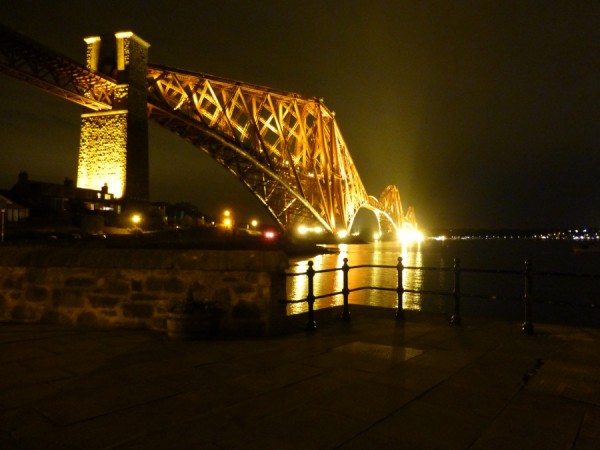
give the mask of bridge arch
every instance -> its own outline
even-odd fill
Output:
[[[389,185],[384,190],[378,199],[373,196],[368,196],[366,201],[359,207],[370,210],[375,214],[377,221],[379,235],[401,232],[408,224],[408,218],[404,216],[400,195],[397,187],[393,185]],[[350,222],[349,228],[351,228],[358,212],[358,209]]]

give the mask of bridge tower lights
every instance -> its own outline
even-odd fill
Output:
[[[84,39],[87,45],[86,62],[88,69],[113,78],[117,82],[111,110],[107,111],[82,114],[78,166],[77,187],[98,190],[106,185],[115,198],[122,198],[129,201],[147,201],[149,197],[148,126],[147,97],[147,72],[149,44],[130,32],[120,32],[113,35],[95,36]]]

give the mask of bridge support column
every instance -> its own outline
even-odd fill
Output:
[[[106,186],[109,192],[117,198],[133,201],[147,201],[149,197],[148,126],[147,99],[147,60],[149,44],[129,31],[100,37],[86,38],[87,48],[87,68],[116,79],[117,85],[112,111],[82,114],[78,168],[77,187],[82,188],[100,190]]]

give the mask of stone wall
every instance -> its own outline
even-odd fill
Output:
[[[157,249],[142,249],[2,247],[0,251],[0,321],[56,323],[73,326],[146,328],[165,332],[167,311],[175,302],[182,301],[192,292],[194,297],[210,300],[222,311],[219,330],[222,335],[262,335],[280,332],[285,318],[285,306],[278,301],[285,298],[285,278],[282,273],[288,265],[285,253],[262,251],[169,250]]]

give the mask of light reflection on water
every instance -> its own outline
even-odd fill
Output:
[[[358,245],[353,244],[336,247],[337,253],[319,255],[311,258],[315,270],[341,268],[346,257],[351,268],[349,274],[349,288],[375,286],[396,289],[398,256],[403,257],[404,289],[452,293],[454,276],[452,268],[455,257],[461,259],[461,293],[476,296],[463,296],[461,307],[465,314],[481,314],[521,321],[524,286],[524,261],[532,261],[535,276],[533,282],[533,299],[535,303],[535,319],[556,322],[600,325],[600,314],[597,308],[590,310],[589,305],[598,305],[600,297],[600,253],[573,252],[573,243],[569,241],[513,240],[452,240],[444,242],[427,240],[420,244],[404,245],[398,242],[381,242]],[[405,292],[403,298],[403,308],[452,314],[453,295],[416,294]],[[351,304],[362,304],[394,308],[398,305],[396,291],[365,290],[350,293],[349,300]],[[344,274],[339,270],[315,275],[314,292],[316,296],[342,291]],[[307,276],[299,275],[287,279],[288,300],[306,299],[307,294]],[[343,304],[343,295],[316,299],[315,309]],[[309,258],[292,259],[289,272],[306,273]],[[510,275],[469,272],[468,268],[517,271]],[[544,276],[544,273],[598,274],[597,278],[587,277]],[[293,314],[306,311],[306,302],[288,305],[288,313]],[[355,266],[368,264],[390,266],[390,268],[359,268]],[[415,270],[406,267],[423,267],[442,270]]]
[[[406,245],[402,245],[402,251],[403,265],[410,267],[423,267],[423,256],[420,243],[413,247]],[[423,270],[407,269],[403,270],[403,284],[405,289],[414,290],[420,290],[423,286]],[[421,294],[411,293],[405,293],[403,297],[403,304],[405,309],[421,310]]]
[[[322,254],[306,259],[294,259],[290,261],[291,267],[288,273],[306,273],[309,261],[313,261],[314,271],[336,268],[341,269],[344,263],[344,258],[348,258],[350,269],[348,276],[349,289],[368,287],[381,287],[396,289],[398,278],[397,263],[400,256],[404,266],[419,267],[424,263],[420,244],[382,243],[377,242],[372,244],[342,244],[330,247],[339,253]],[[397,304],[397,294],[393,291],[386,291],[365,289],[349,293],[349,303],[395,308]],[[313,287],[315,296],[341,292],[343,288],[343,270],[315,274]],[[306,298],[308,290],[308,278],[302,275],[287,278],[288,300],[300,300]],[[423,280],[423,272],[419,270],[405,269],[403,273],[403,288],[418,290],[422,288]],[[316,299],[314,309],[343,305],[343,296],[339,294],[334,296]],[[403,308],[421,310],[421,294],[405,293],[403,299]],[[307,311],[306,302],[288,304],[288,314],[296,314]],[[378,268],[354,267],[367,264],[383,266]]]

